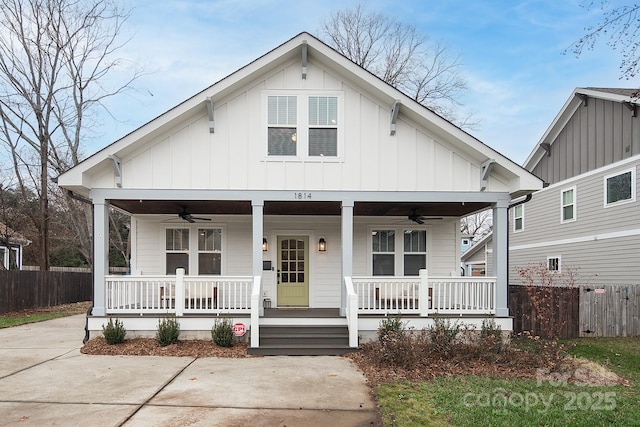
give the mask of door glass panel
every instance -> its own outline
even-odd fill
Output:
[[[304,260],[304,250],[298,250],[297,254],[298,260]]]
[[[303,283],[304,281],[304,273],[298,273],[298,282]]]
[[[289,282],[288,277],[288,273],[282,273],[282,281],[285,283]]]
[[[286,263],[285,261],[282,265],[282,269],[283,271],[287,271],[289,270],[288,265],[287,261]]]
[[[287,240],[282,240],[281,245],[282,249],[288,249],[288,245],[289,241]]]
[[[290,249],[296,249],[296,240],[292,240],[294,239],[290,240]]]
[[[296,260],[296,251],[291,251],[290,254],[290,259],[292,260]]]

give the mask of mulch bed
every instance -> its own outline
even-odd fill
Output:
[[[98,355],[154,356],[195,357],[193,358],[212,357],[239,358],[252,357],[254,356],[247,354],[247,343],[234,343],[233,346],[228,348],[215,345],[212,340],[182,340],[177,343],[163,347],[153,338],[140,338],[126,339],[122,344],[109,345],[103,337],[97,337],[90,340],[80,349],[83,354]]]

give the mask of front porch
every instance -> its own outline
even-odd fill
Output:
[[[127,329],[141,335],[154,333],[159,319],[168,315],[177,317],[185,336],[207,338],[216,318],[220,316],[231,318],[234,323],[244,323],[247,329],[251,348],[275,347],[277,351],[291,352],[292,344],[286,349],[281,349],[286,344],[272,344],[268,339],[278,328],[292,334],[298,329],[297,335],[309,338],[300,345],[310,347],[316,354],[324,343],[318,337],[328,340],[327,331],[299,332],[300,328],[332,328],[345,339],[326,343],[337,353],[357,348],[360,341],[375,339],[380,319],[391,314],[400,314],[410,327],[421,329],[432,325],[434,316],[462,318],[464,322],[480,327],[483,318],[496,316],[496,278],[484,277],[452,277],[430,276],[422,269],[419,276],[392,277],[364,276],[345,277],[342,285],[347,296],[347,307],[342,316],[340,308],[265,308],[261,276],[186,276],[180,268],[175,276],[105,276],[105,316],[91,316],[88,320],[89,331],[99,332],[108,317],[119,317]],[[503,330],[511,330],[511,318],[495,318]]]

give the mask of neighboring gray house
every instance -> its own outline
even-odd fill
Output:
[[[493,271],[492,267],[493,261],[492,237],[493,233],[489,232],[479,240],[473,243],[473,245],[461,255],[461,262],[463,266],[465,276],[492,276]]]
[[[59,177],[59,186],[91,199],[94,213],[94,308],[87,321],[91,335],[99,334],[109,318],[119,317],[132,334],[153,334],[161,317],[175,314],[185,334],[208,335],[218,315],[230,316],[240,330],[249,329],[251,350],[298,355],[303,350],[277,348],[272,339],[278,328],[290,335],[293,328],[336,327],[348,330],[348,347],[357,347],[359,337],[373,337],[381,319],[389,313],[403,313],[411,327],[423,328],[433,323],[433,314],[461,317],[479,327],[489,315],[505,330],[513,328],[507,307],[507,209],[512,200],[542,188],[542,181],[491,148],[360,67],[306,32],[302,33],[83,161]],[[495,277],[471,278],[460,277],[460,218],[482,209],[492,209],[494,228]],[[114,206],[131,214],[131,276],[108,275],[108,206]],[[315,335],[328,332],[313,329],[302,334],[321,346]],[[313,349],[317,354],[331,349]]]
[[[542,262],[549,270],[561,272],[568,266],[578,268],[579,282],[597,285],[608,284],[640,284],[640,202],[638,198],[638,166],[640,162],[640,122],[636,89],[576,88],[524,164],[525,168],[545,181],[549,186],[533,194],[530,201],[510,209],[509,248],[510,284],[521,283],[515,268]]]

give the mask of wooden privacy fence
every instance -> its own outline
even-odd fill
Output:
[[[510,285],[508,300],[510,314],[514,319],[514,333],[526,332],[549,339],[554,336],[561,338],[635,336],[640,335],[640,285],[610,285],[590,286],[584,285],[572,288],[562,287],[527,286]]]
[[[578,324],[579,314],[579,288],[535,286],[524,286],[510,285],[508,289],[508,303],[510,314],[514,319],[514,333],[530,332],[532,335],[544,338],[574,338],[579,336]]]
[[[0,271],[0,314],[12,311],[92,300],[92,273],[45,271],[46,272],[32,271],[12,271]]]

